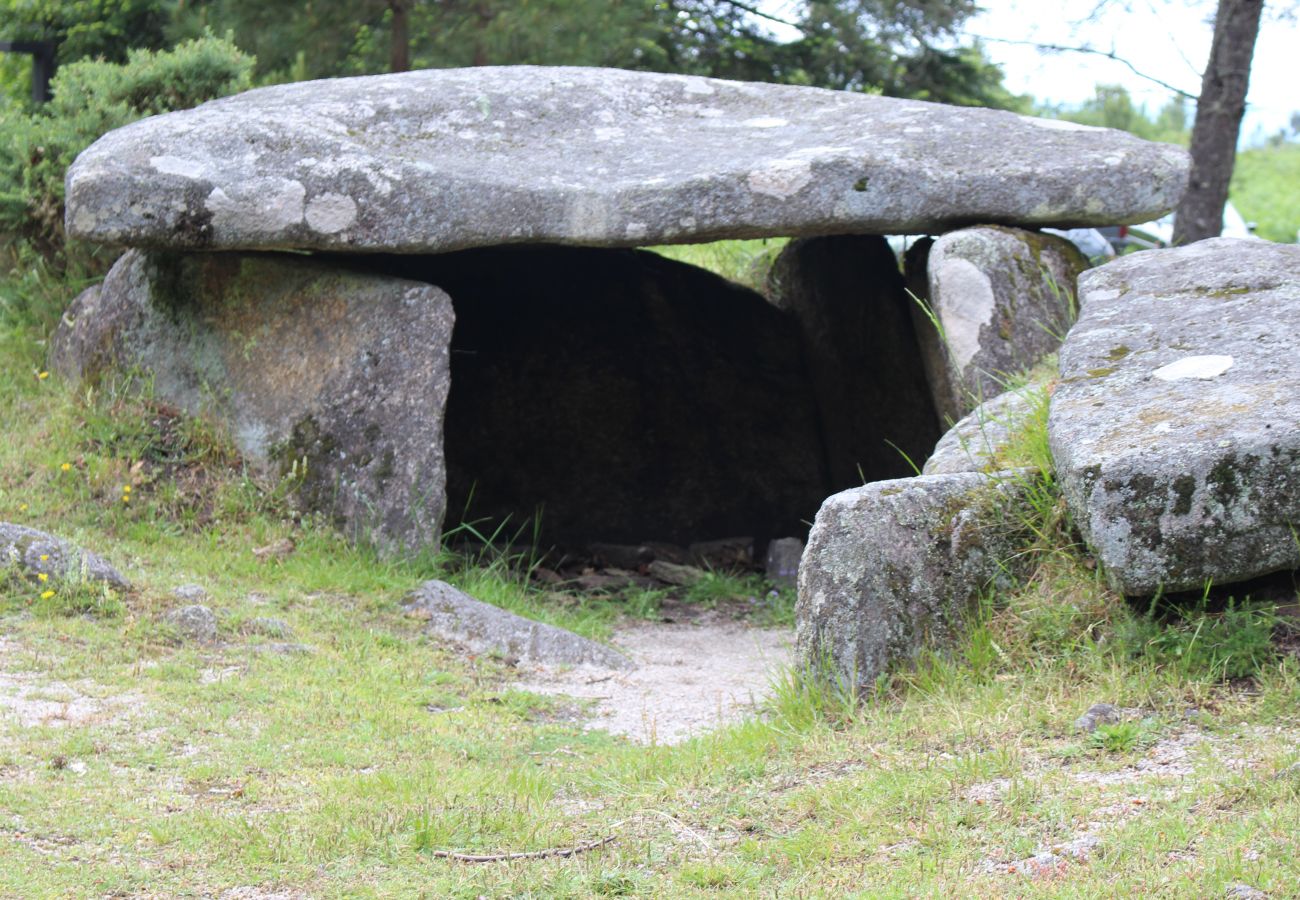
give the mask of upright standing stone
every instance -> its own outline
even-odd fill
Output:
[[[1201,588],[1206,582],[1229,583],[1300,566],[1300,294],[1300,247],[1222,237],[1179,248],[1136,253],[1086,273],[1081,282],[1082,315],[1061,349],[1061,381],[1050,402],[1049,437],[1061,488],[1082,533],[1115,588],[1131,596]]]
[[[910,459],[919,464],[928,455],[940,433],[917,344],[907,296],[897,260],[884,238],[873,236],[837,236],[792,241],[773,264],[768,277],[768,296],[774,305],[793,314],[798,322],[807,363],[815,389],[817,407],[833,491],[872,481],[912,474]]]
[[[1023,372],[1057,349],[1072,321],[1077,277],[1089,264],[1074,245],[1060,237],[1004,227],[982,226],[951,232],[935,240],[927,255],[919,249],[909,255],[909,283],[927,306],[914,309],[922,352],[937,410],[945,423],[960,419],[985,400],[1005,392],[1007,376]]]
[[[51,365],[69,377],[94,380],[108,370],[140,370],[151,375],[153,395],[194,415],[209,415],[226,426],[240,452],[267,478],[294,477],[306,507],[331,515],[352,536],[396,552],[436,544],[444,511],[443,412],[449,385],[448,351],[454,317],[448,295],[430,285],[356,272],[299,257],[235,254],[172,256],[130,251],[115,265],[99,291],[84,293],[65,315],[51,346]]]

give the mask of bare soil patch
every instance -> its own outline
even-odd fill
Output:
[[[591,701],[589,728],[606,730],[643,744],[675,744],[750,715],[770,692],[774,673],[792,658],[793,630],[786,628],[760,628],[747,625],[720,611],[685,621],[626,625],[615,632],[612,642],[638,665],[631,673],[583,667],[565,670],[534,669],[518,687],[535,693],[566,696]]]

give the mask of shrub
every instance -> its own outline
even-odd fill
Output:
[[[71,63],[60,70],[53,81],[53,100],[29,115],[12,108],[0,113],[0,240],[7,244],[28,243],[62,269],[72,254],[94,264],[92,248],[66,248],[63,229],[64,176],[75,157],[103,133],[149,115],[186,108],[249,87],[254,60],[240,51],[228,40],[208,36],[182,44],[170,51],[132,50],[125,65],[93,60]]]

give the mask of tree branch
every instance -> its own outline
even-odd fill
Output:
[[[1007,44],[1031,46],[1043,51],[1052,52],[1070,52],[1096,55],[1121,63],[1139,77],[1158,85],[1181,97],[1194,101],[1198,99],[1198,95],[1190,93],[1167,82],[1141,71],[1130,61],[1111,51],[1106,51],[1084,46],[1071,46],[1027,40],[1008,39],[988,36],[965,32],[967,36],[980,40]]]

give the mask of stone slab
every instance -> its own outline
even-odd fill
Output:
[[[407,613],[427,619],[426,630],[431,634],[475,653],[492,653],[523,663],[553,666],[576,666],[583,665],[620,670],[634,669],[635,665],[620,652],[562,628],[524,618],[477,599],[442,581],[432,580],[421,585],[407,597],[403,607]]]
[[[67,174],[67,229],[73,237],[120,245],[167,248],[382,250],[413,253],[527,242],[620,246],[781,235],[938,232],[976,221],[1062,226],[1146,221],[1174,208],[1185,187],[1188,165],[1184,150],[1113,131],[1009,113],[810,88],[606,69],[516,66],[434,70],[273,86],[137,122],[104,136],[78,158]]]
[[[980,226],[953,231],[935,239],[927,254],[909,253],[906,261],[914,268],[923,264],[923,272],[909,271],[909,285],[927,305],[912,304],[921,351],[937,410],[943,422],[951,423],[970,413],[977,405],[1004,392],[1011,376],[1025,372],[1056,350],[1073,320],[1077,277],[1089,264],[1074,244],[1063,238],[1015,228]]]
[[[118,261],[99,290],[87,291],[69,308],[51,342],[50,365],[68,378],[93,381],[111,371],[149,373],[154,398],[221,424],[252,468],[271,482],[286,478],[308,509],[325,514],[350,536],[389,552],[415,551],[437,543],[445,506],[443,412],[450,383],[449,350],[454,315],[447,294],[427,284],[346,269],[335,264],[281,254],[152,254],[132,250]]]
[[[1080,281],[1081,317],[1061,348],[1061,379],[1049,406],[1049,436],[1061,488],[1082,533],[1115,588],[1129,595],[1199,589],[1208,581],[1231,583],[1300,565],[1296,532],[1300,519],[1300,247],[1220,237],[1179,248],[1136,253],[1086,273]]]
[[[796,619],[798,652],[803,663],[847,684],[870,690],[877,677],[914,660],[922,651],[946,647],[962,634],[983,590],[1011,583],[1027,532],[1013,507],[1037,474],[1020,470],[988,474],[970,473],[925,476],[877,482],[830,496],[817,514],[799,569]]]

